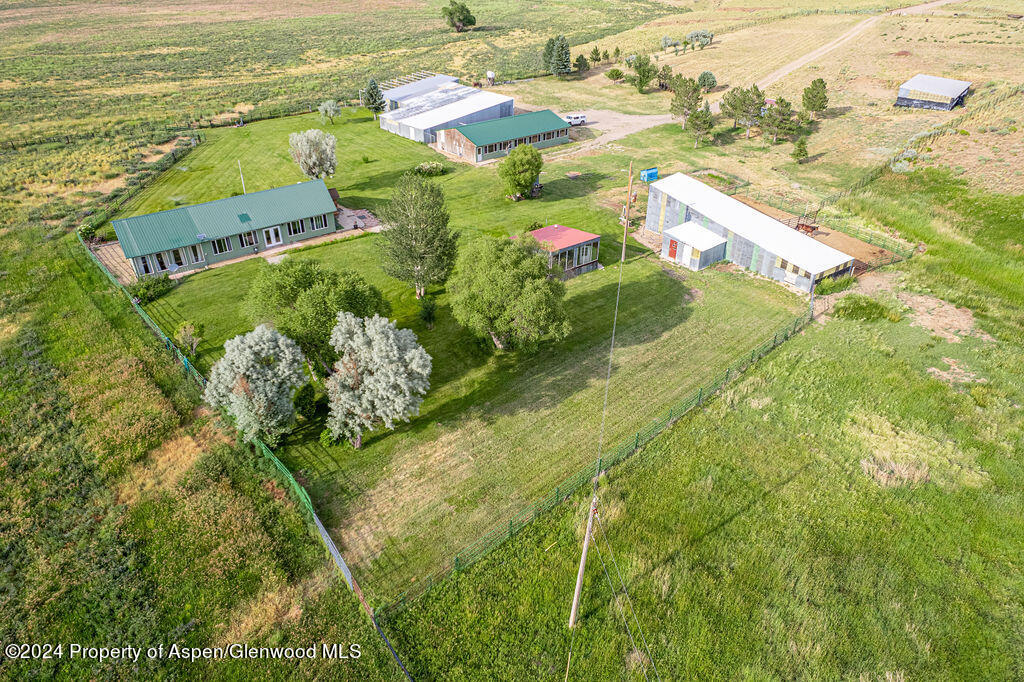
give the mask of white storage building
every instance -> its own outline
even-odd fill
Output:
[[[950,110],[957,105],[962,103],[972,84],[971,82],[934,76],[926,74],[918,74],[900,85],[897,96],[896,105],[909,107],[944,110]]]
[[[435,134],[439,130],[465,124],[513,116],[513,99],[508,96],[452,83],[448,83],[422,95],[405,100],[398,109],[380,115],[380,128],[413,140],[429,144],[435,142]]]
[[[425,75],[421,78],[417,78],[419,74],[395,81],[395,85],[382,90],[383,95],[389,111],[399,108],[409,100],[430,92],[450,83],[458,83],[459,78],[443,74]]]

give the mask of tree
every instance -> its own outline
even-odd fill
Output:
[[[671,66],[665,64],[658,73],[657,80],[658,78],[658,87],[663,90],[670,88],[673,76]]]
[[[779,98],[774,105],[767,108],[761,118],[761,127],[764,134],[771,136],[772,144],[776,143],[779,135],[787,136],[793,133],[796,129],[792,105],[785,99]]]
[[[698,78],[697,82],[704,91],[705,93],[710,92],[710,90],[717,86],[717,80],[713,73],[709,71],[703,71]]]
[[[381,316],[362,318],[343,311],[338,313],[336,324],[331,334],[331,343],[338,356],[334,373],[326,380],[330,411],[326,424],[334,440],[349,439],[355,448],[361,447],[363,433],[383,424],[388,429],[393,428],[396,421],[408,421],[410,416],[417,414],[424,395],[428,389],[432,363],[430,355],[418,344],[416,335],[410,330],[397,328],[394,323]]]
[[[589,57],[590,62],[595,65],[601,61],[601,51],[596,45],[592,50]]]
[[[579,54],[574,62],[574,67],[580,77],[591,67],[586,57],[582,54]]]
[[[686,36],[687,41],[692,45],[695,45],[702,49],[711,43],[714,35],[705,30],[697,30],[690,33]]]
[[[617,45],[614,49],[613,54],[613,58],[616,63],[620,62],[621,55],[621,51],[620,49]]]
[[[534,347],[541,338],[548,335],[555,339],[563,339],[571,329],[563,304],[565,285],[560,279],[549,277],[547,257],[538,253],[536,242],[531,243],[523,237],[514,240],[483,237],[475,240],[462,248],[449,284],[453,315],[457,321],[478,334],[489,336],[498,349],[513,347],[528,349]]]
[[[733,119],[733,128],[737,127],[739,120],[742,115],[743,103],[747,95],[747,91],[744,88],[739,87],[728,90],[723,97],[720,109],[721,113],[726,116]]]
[[[321,123],[326,122],[328,119],[333,126],[333,117],[340,115],[340,106],[336,100],[328,100],[321,103],[318,107]]]
[[[298,165],[302,173],[309,179],[322,178],[333,176],[336,168],[336,137],[318,129],[310,129],[303,132],[289,134],[289,144],[291,157]]]
[[[740,104],[738,120],[746,129],[746,138],[749,140],[751,129],[760,122],[762,112],[765,108],[765,98],[763,92],[754,84],[749,89],[744,91]]]
[[[428,285],[444,283],[450,274],[456,257],[458,235],[449,228],[449,216],[443,192],[437,183],[417,175],[405,174],[396,184],[391,199],[378,214],[386,228],[377,240],[383,272],[388,275],[413,286],[417,300],[422,298]]]
[[[608,51],[606,50],[605,49],[602,53],[602,60],[603,62],[607,62],[610,60],[610,56]]]
[[[697,82],[692,78],[679,76],[674,81],[674,96],[670,105],[670,112],[673,116],[682,117],[682,128],[686,129],[688,118],[699,109],[702,99],[700,88]]]
[[[296,342],[308,358],[318,362],[326,369],[333,362],[334,356],[329,344],[330,335],[338,312],[344,310],[362,316],[389,313],[389,307],[380,291],[354,272],[329,270],[316,260],[291,257],[278,264],[269,264],[260,268],[254,277],[243,307],[253,324],[273,323],[278,329]]]
[[[450,0],[449,5],[441,8],[441,16],[445,18],[450,27],[455,28],[456,32],[461,32],[467,27],[476,25],[476,20],[467,5],[456,0]]]
[[[791,153],[791,157],[798,163],[802,163],[808,157],[807,140],[805,136],[801,136],[795,141],[793,150]]]
[[[645,55],[637,55],[632,61],[630,65],[635,74],[628,77],[629,82],[637,88],[638,92],[642,93],[657,76],[659,71],[657,66],[653,63],[649,57]]]
[[[202,323],[191,320],[183,320],[177,327],[174,334],[174,339],[177,344],[190,358],[194,358],[197,352],[198,347],[202,340],[202,335],[204,332],[204,327]]]
[[[818,78],[813,80],[809,86],[803,90],[802,100],[803,108],[812,113],[812,117],[825,111],[829,100],[827,94],[826,82],[822,78]]]
[[[623,72],[619,69],[613,67],[606,72],[606,77],[614,81],[622,79],[624,76]]]
[[[367,87],[364,94],[364,102],[366,107],[374,114],[374,118],[386,109],[387,104],[380,88],[376,80],[371,78],[368,83]]]
[[[292,398],[293,391],[307,382],[302,369],[305,359],[297,344],[268,325],[260,325],[251,332],[234,337],[224,344],[225,355],[213,365],[203,398],[212,406],[224,409],[234,418],[237,427],[245,439],[251,441],[259,438],[272,445],[294,422],[295,414]]]
[[[567,39],[563,34],[556,37],[551,57],[550,70],[556,76],[562,77],[568,74],[572,71],[572,61],[569,44]]]
[[[714,127],[714,116],[711,111],[708,102],[705,100],[702,108],[691,114],[690,121],[690,128],[695,140],[694,148],[696,148],[700,142]]]
[[[499,165],[497,172],[500,179],[504,182],[508,195],[514,199],[527,195],[537,180],[543,165],[543,161],[539,152],[530,143],[516,146]]]
[[[543,67],[547,71],[553,73],[553,60],[555,48],[558,38],[553,36],[546,41],[542,56]]]

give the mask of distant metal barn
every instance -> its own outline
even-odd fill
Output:
[[[899,86],[896,106],[944,110],[949,110],[962,103],[972,83],[965,81],[939,77],[923,74],[918,74]]]
[[[451,83],[458,83],[459,79],[457,77],[441,74],[435,74],[428,72],[422,72],[382,84],[382,93],[387,105],[388,110],[398,109],[408,101],[432,91],[444,85]]]
[[[512,97],[452,83],[447,83],[427,93],[405,100],[399,108],[380,115],[380,128],[412,140],[429,144],[435,142],[437,131],[465,124],[512,116],[514,107]]]

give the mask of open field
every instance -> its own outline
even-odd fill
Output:
[[[584,584],[582,622],[573,635],[566,626],[589,495],[585,493],[388,621],[386,629],[405,653],[414,675],[476,675],[531,679],[563,675],[571,641],[571,679],[639,679],[645,657],[634,655],[619,610],[628,618],[638,645],[643,646],[618,581],[620,571],[662,679],[706,679],[742,675],[754,678],[905,679],[925,678],[1011,679],[1024,668],[1019,639],[1024,622],[1024,573],[1018,560],[1024,500],[1024,434],[1021,320],[1024,292],[998,283],[1020,282],[1024,258],[1003,249],[1023,200],[974,193],[948,175],[919,173],[909,177],[889,175],[871,187],[857,207],[872,214],[891,211],[903,230],[931,247],[897,271],[878,272],[859,289],[903,314],[900,322],[830,319],[813,326],[780,349],[705,409],[684,421],[601,482],[599,517]],[[967,311],[941,303],[953,285],[974,293]],[[947,273],[966,238],[988,233],[967,249],[955,273]],[[934,314],[944,307],[957,318]]]
[[[322,423],[305,425],[279,451],[285,462],[304,479],[340,548],[358,571],[364,590],[383,599],[409,587],[410,581],[440,567],[494,523],[541,496],[596,457],[600,405],[618,268],[612,267],[569,281],[567,303],[574,332],[563,342],[545,344],[535,355],[495,354],[453,321],[444,291],[438,291],[439,315],[433,331],[421,324],[412,290],[380,272],[372,234],[300,250],[289,257],[306,257],[358,272],[386,294],[398,324],[413,329],[434,359],[432,387],[417,419],[393,432],[371,436],[358,453],[341,446],[324,449],[317,440]],[[804,304],[780,287],[739,273],[714,271],[697,274],[666,271],[631,247],[623,285],[615,373],[623,382],[610,395],[606,443],[616,443],[732,363],[792,319]],[[535,221],[558,222],[603,234],[602,261],[609,266],[618,259],[616,212],[598,203],[604,189],[621,188],[620,156],[608,155],[549,165],[543,199],[513,204],[502,198],[492,168],[455,167],[441,179],[455,224],[468,240],[478,233],[507,236]],[[219,196],[236,185],[235,153],[254,149],[255,189],[291,181],[296,171],[281,149],[288,132],[308,123],[308,117],[256,123],[241,129],[224,129],[156,183],[126,210],[142,212]],[[241,300],[261,258],[190,275],[174,291],[147,307],[160,326],[172,330],[184,317],[204,322],[207,329],[198,366],[205,371],[220,354],[223,341],[252,327],[241,311]],[[347,157],[331,180],[346,204],[374,208],[385,198],[397,175],[434,153],[425,147],[380,131],[373,122],[355,116],[334,126],[349,155],[368,148],[375,151],[370,165]],[[564,178],[570,168],[584,171],[582,178]]]

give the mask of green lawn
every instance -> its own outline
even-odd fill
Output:
[[[412,586],[413,581],[449,563],[456,554],[495,523],[540,497],[596,457],[604,374],[615,298],[621,235],[615,211],[600,204],[622,188],[629,157],[622,152],[549,165],[542,199],[513,203],[503,198],[494,167],[454,166],[441,179],[456,226],[468,240],[481,233],[504,236],[536,222],[566,224],[602,234],[601,260],[608,268],[569,281],[567,304],[574,331],[563,343],[544,343],[535,355],[499,354],[454,323],[443,288],[436,291],[439,317],[432,331],[422,326],[411,289],[380,272],[372,234],[303,249],[295,254],[357,271],[386,294],[398,324],[413,329],[434,359],[432,387],[418,418],[390,433],[373,433],[358,452],[346,447],[323,448],[318,441],[322,417],[298,429],[279,452],[287,464],[303,478],[329,528],[371,594],[384,600]],[[721,371],[794,318],[804,304],[781,287],[737,273],[716,270],[698,274],[669,272],[632,242],[623,279],[613,390],[610,395],[606,447],[612,446]],[[135,213],[165,208],[175,201],[195,202],[230,193],[237,179],[236,158],[240,155],[260,172],[246,178],[247,188],[260,189],[298,178],[286,151],[287,132],[314,123],[310,116],[221,130],[180,164],[188,170],[172,169],[127,209]],[[172,331],[184,317],[205,322],[206,334],[198,364],[205,371],[220,354],[223,341],[252,327],[240,309],[249,280],[264,261],[256,259],[191,275],[173,291],[147,308],[161,326]],[[332,127],[339,139],[339,172],[330,181],[347,205],[376,208],[402,172],[435,153],[425,147],[379,130],[374,122],[352,115]],[[570,180],[566,171],[579,170],[583,176]]]

